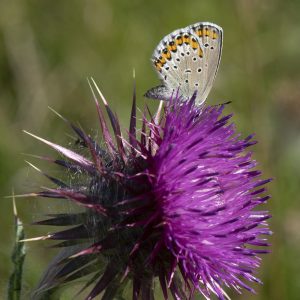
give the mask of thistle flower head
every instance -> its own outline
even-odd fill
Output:
[[[68,174],[77,174],[76,180],[69,180],[67,184],[58,179],[46,175],[57,186],[34,193],[37,196],[72,200],[84,209],[78,213],[59,213],[36,223],[46,225],[71,226],[67,229],[52,233],[42,238],[60,241],[56,246],[63,249],[50,265],[39,285],[36,294],[81,278],[87,278],[82,290],[89,289],[87,299],[92,299],[102,293],[102,299],[110,299],[121,294],[128,283],[132,285],[132,299],[154,299],[154,280],[158,280],[165,299],[171,296],[175,299],[187,299],[198,291],[209,300],[213,293],[220,299],[228,298],[224,287],[232,288],[240,292],[242,287],[253,291],[246,281],[261,282],[253,275],[260,263],[259,254],[266,253],[267,242],[265,236],[270,234],[266,221],[270,217],[267,211],[255,208],[268,200],[263,186],[270,180],[260,180],[260,172],[254,169],[256,164],[247,148],[255,143],[250,136],[242,138],[236,133],[234,125],[229,122],[231,115],[222,116],[224,105],[212,107],[208,106],[200,108],[195,105],[194,98],[184,102],[175,97],[160,107],[155,115],[146,110],[142,117],[141,130],[136,130],[136,112],[134,95],[128,139],[123,138],[117,117],[111,110],[103,96],[98,89],[112,127],[112,135],[109,130],[103,112],[94,94],[104,142],[101,146],[82,130],[69,123],[87,151],[85,155],[37,137],[66,157],[60,160],[42,157],[65,168]]]

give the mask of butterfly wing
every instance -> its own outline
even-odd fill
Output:
[[[198,81],[199,87],[197,93],[197,101],[199,104],[203,103],[206,99],[211,89],[217,73],[219,66],[222,52],[223,32],[222,28],[217,25],[211,23],[205,22],[197,23],[191,26],[190,25],[190,30],[198,37],[201,46],[203,50],[203,56],[201,60],[200,58],[198,69],[201,68],[200,74],[196,78],[192,80],[193,83]]]
[[[222,30],[219,26],[207,22],[203,23],[197,23],[182,29],[176,30],[162,39],[156,48],[152,57],[152,61],[159,76],[163,83],[163,85],[149,90],[145,95],[147,97],[165,100],[169,100],[172,94],[178,91],[179,95],[186,99],[191,98],[195,91],[197,92],[196,99],[196,103],[201,104],[206,98],[212,86],[220,61],[222,45]]]
[[[163,84],[163,85],[150,89],[145,95],[146,97],[160,99],[165,100],[169,100],[173,93],[179,89],[180,89],[180,94],[184,96],[183,88],[182,83],[184,79],[182,78],[184,77],[181,71],[183,69],[183,65],[185,65],[185,60],[179,54],[184,53],[183,36],[183,29],[179,29],[164,37],[159,43],[157,47],[156,47],[152,56],[152,61],[157,73]]]

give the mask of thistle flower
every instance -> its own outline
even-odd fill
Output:
[[[55,246],[63,249],[50,265],[35,292],[36,297],[46,291],[84,277],[87,281],[82,290],[89,289],[87,299],[92,299],[101,294],[103,299],[110,299],[121,294],[126,286],[132,285],[132,299],[154,299],[154,282],[158,280],[165,299],[172,295],[174,299],[188,299],[197,291],[209,300],[213,293],[220,299],[228,298],[224,287],[234,288],[239,294],[242,288],[253,291],[246,281],[261,282],[253,275],[260,264],[259,254],[266,253],[268,244],[265,236],[270,234],[266,221],[270,216],[267,211],[255,208],[268,200],[263,186],[271,180],[261,180],[259,171],[255,170],[256,163],[246,149],[256,143],[250,137],[242,138],[236,133],[234,125],[229,122],[231,115],[222,116],[224,105],[216,106],[197,107],[193,99],[183,102],[176,96],[160,107],[154,116],[146,109],[142,117],[141,130],[136,130],[136,108],[134,95],[127,141],[122,135],[118,120],[94,82],[94,86],[103,102],[112,127],[113,135],[109,130],[102,110],[93,91],[104,142],[101,146],[81,129],[64,119],[72,128],[87,151],[84,155],[35,136],[62,154],[65,159],[53,159],[49,157],[40,157],[64,168],[69,178],[68,183],[45,174],[56,186],[30,195],[42,197],[69,199],[84,209],[78,213],[58,213],[35,224],[72,227],[67,229],[52,233],[36,239],[45,239],[59,241]]]

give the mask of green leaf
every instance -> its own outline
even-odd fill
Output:
[[[21,241],[24,240],[25,236],[24,230],[22,222],[18,217],[14,198],[13,197],[14,217],[14,222],[15,224],[14,228],[15,232],[15,242],[13,250],[11,257],[12,262],[14,266],[14,269],[9,279],[8,288],[8,300],[19,300],[21,296],[22,281],[23,265],[25,259],[26,251],[25,243]]]

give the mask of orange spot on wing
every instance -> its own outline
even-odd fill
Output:
[[[154,64],[156,69],[159,71],[161,71],[162,65],[160,62],[161,61],[156,61]]]
[[[181,36],[178,36],[176,39],[176,44],[178,45],[182,45],[183,44],[183,40]]]
[[[205,30],[204,28],[204,34],[206,37],[210,36],[210,30],[206,28]]]
[[[162,56],[164,60],[165,63],[165,59],[170,59],[171,58],[171,54],[168,50],[168,52],[162,54]]]
[[[198,53],[199,57],[201,57],[202,59],[203,55],[203,51],[199,46],[199,50]]]
[[[161,57],[159,62],[163,65],[166,63],[166,56],[165,58],[164,54],[162,54],[162,57]]]
[[[174,41],[171,41],[168,46],[168,50],[174,52],[178,51],[177,50],[177,46]]]
[[[190,41],[190,44],[191,46],[194,50],[198,48],[198,46],[199,46],[197,42],[193,37]]]
[[[185,44],[189,44],[190,42],[190,37],[188,35],[184,35],[183,37],[183,41]]]

